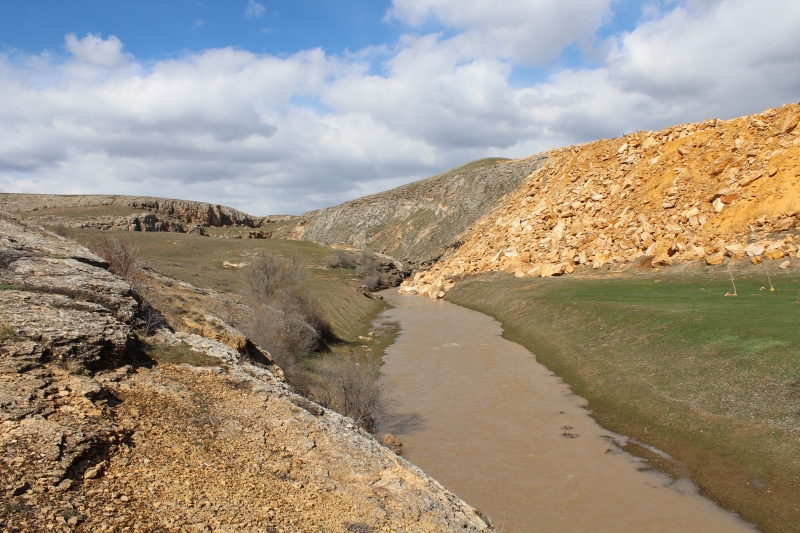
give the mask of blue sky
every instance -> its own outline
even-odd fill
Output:
[[[389,2],[376,0],[340,1],[326,0],[260,1],[249,17],[245,14],[249,4],[239,1],[164,1],[148,0],[126,1],[98,0],[3,0],[0,22],[0,44],[34,54],[46,49],[63,52],[64,34],[73,33],[82,36],[88,33],[117,36],[125,45],[125,49],[143,61],[163,59],[185,51],[193,51],[231,46],[259,53],[286,54],[305,49],[321,47],[330,53],[341,53],[348,49],[357,50],[366,46],[393,43],[400,34],[399,24],[384,23],[383,19],[390,6]]]
[[[798,100],[800,89],[800,3],[775,0],[513,0],[272,1],[262,0],[202,1],[0,0],[0,187],[1,191],[144,194],[214,201],[259,214],[301,211],[326,206],[424,177],[476,158],[490,156],[522,157],[555,147],[713,117],[729,118]]]

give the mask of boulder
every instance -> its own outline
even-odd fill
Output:
[[[705,260],[708,266],[716,265],[720,264],[724,262],[725,255],[724,251],[722,251],[717,253],[707,256]]]
[[[733,244],[725,247],[726,254],[733,259],[739,259],[743,258],[746,254],[746,247],[742,245],[738,244]]]
[[[763,254],[765,250],[765,247],[759,244],[756,243],[748,245],[745,249],[745,253],[751,257],[764,255]]]

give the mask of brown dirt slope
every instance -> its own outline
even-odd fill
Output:
[[[750,255],[755,263],[763,259],[780,259],[797,253],[791,238],[766,240],[766,234],[780,234],[796,227],[800,199],[800,105],[793,104],[750,116],[724,121],[715,119],[668,128],[658,132],[637,132],[618,139],[604,140],[549,151],[545,164],[497,208],[474,224],[458,251],[427,273],[421,273],[406,283],[404,291],[440,297],[453,285],[452,279],[465,274],[489,271],[507,271],[524,278],[568,274],[579,268],[599,268],[609,263],[621,266],[634,263],[657,267],[698,259],[714,264]]]

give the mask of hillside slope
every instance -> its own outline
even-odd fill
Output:
[[[668,128],[658,132],[638,132],[619,139],[604,140],[549,151],[544,164],[504,201],[470,228],[462,246],[450,257],[405,283],[403,291],[441,298],[459,276],[486,271],[506,271],[521,277],[553,276],[610,264],[620,267],[633,264],[660,267],[696,259],[712,265],[749,256],[755,264],[765,259],[783,259],[797,254],[793,233],[800,208],[800,105],[794,104],[727,121],[711,120]]]
[[[410,531],[418,532],[493,531],[474,509],[356,427],[353,421],[293,393],[267,353],[217,318],[214,327],[200,335],[163,329],[144,338],[142,319],[148,317],[139,297],[127,282],[103,268],[109,263],[81,246],[32,226],[0,219],[0,477],[4,480],[0,498],[0,528],[4,531],[272,531],[297,532]]]
[[[533,171],[540,167],[544,158],[537,157],[518,161],[491,159],[479,160],[430,178],[339,205],[303,214],[295,225],[283,227],[275,236],[306,240],[329,244],[342,244],[386,254],[415,266],[428,266],[460,245],[460,238],[480,217],[496,208],[497,201],[505,195],[516,190]]]

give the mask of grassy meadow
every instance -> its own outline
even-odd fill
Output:
[[[798,339],[800,312],[800,274],[776,269],[776,263],[769,262],[773,292],[764,267],[740,266],[734,273],[738,297],[724,296],[733,289],[726,267],[643,274],[603,274],[527,280],[503,274],[488,274],[465,279],[447,294],[447,300],[496,317],[504,326],[504,336],[527,347],[589,403],[593,416],[602,426],[632,438],[628,450],[646,458],[652,466],[677,477],[688,476],[710,497],[766,531],[796,531],[800,518],[800,505],[797,498],[800,481],[800,343]],[[646,449],[655,447],[671,455],[670,461]]]
[[[189,234],[158,232],[113,232],[83,229],[68,229],[69,237],[90,247],[92,241],[104,236],[129,242],[138,247],[140,256],[152,267],[179,280],[187,282],[197,287],[225,292],[246,300],[246,286],[241,271],[222,267],[225,261],[233,263],[252,263],[258,254],[271,252],[287,257],[298,255],[302,257],[306,270],[304,282],[325,318],[330,322],[336,335],[357,350],[361,348],[358,337],[367,335],[370,322],[385,306],[384,300],[367,298],[356,290],[359,280],[355,269],[333,269],[326,266],[336,251],[309,242],[274,239],[241,239],[206,237]],[[254,231],[249,228],[229,228],[233,234]],[[220,228],[211,228],[216,233],[221,233]]]

